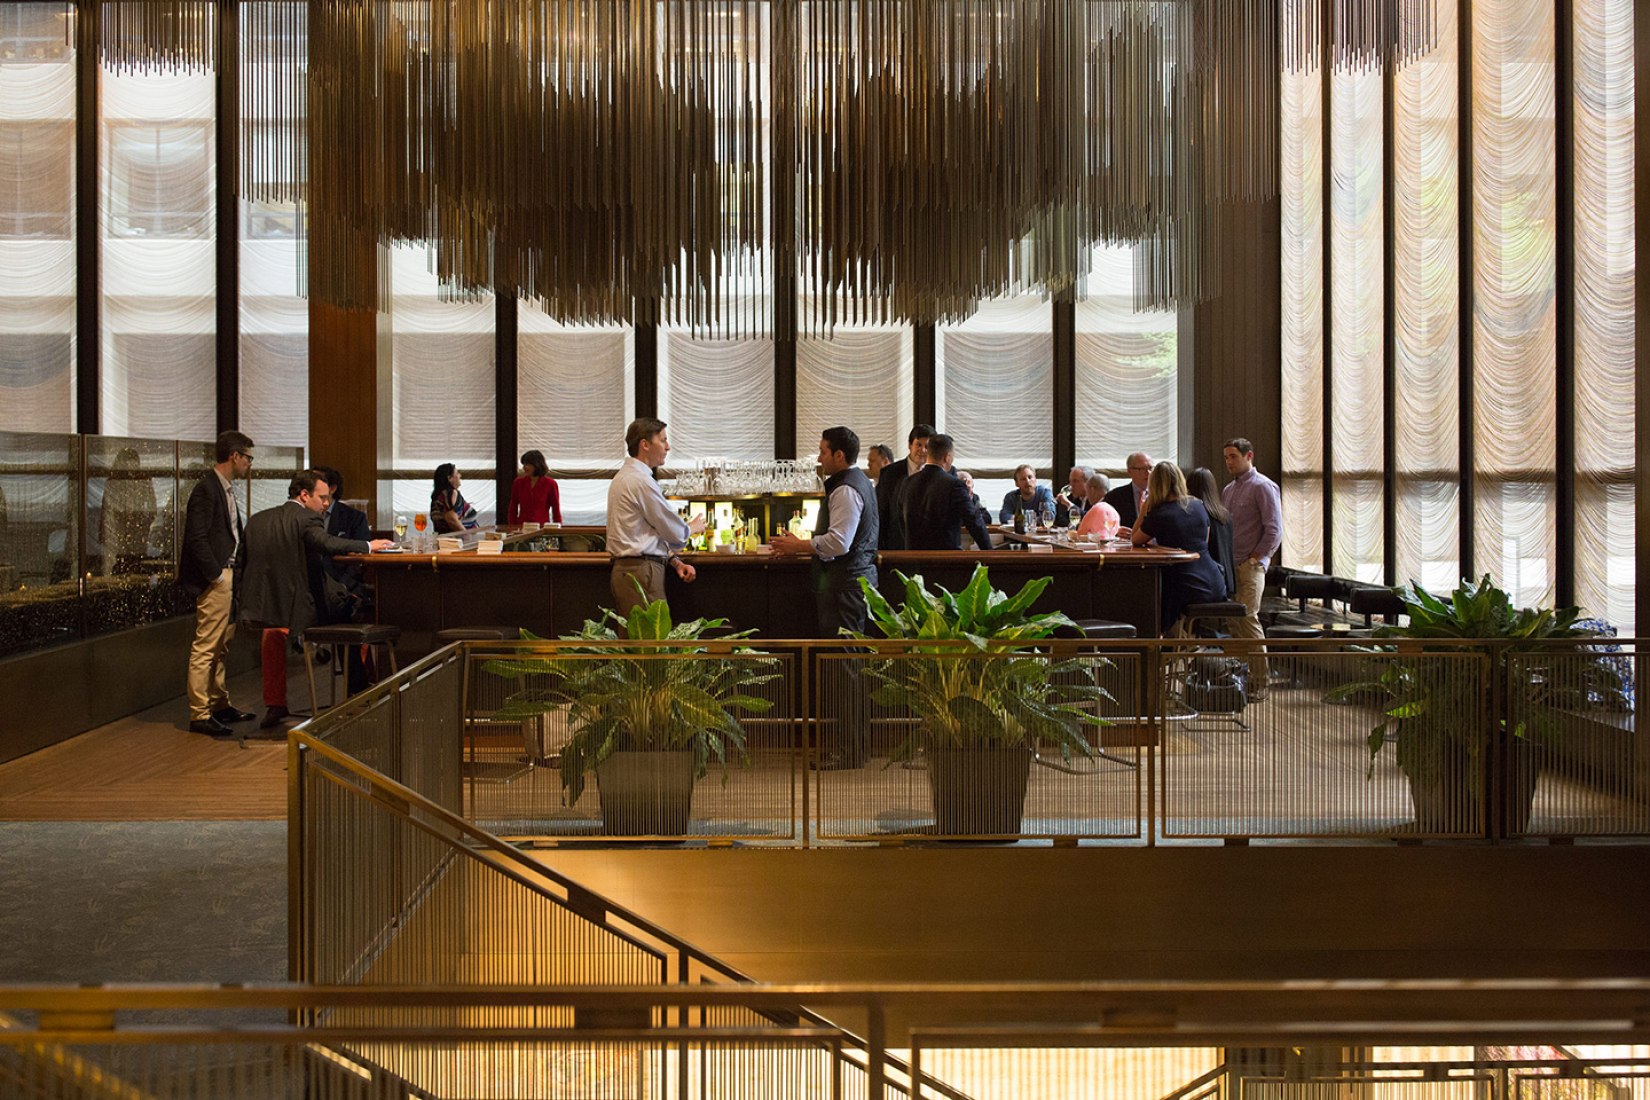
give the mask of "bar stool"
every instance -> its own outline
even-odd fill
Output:
[[[1182,610],[1186,633],[1191,636],[1197,636],[1199,627],[1206,622],[1215,624],[1243,619],[1248,616],[1248,609],[1242,602],[1230,600],[1188,604]],[[1220,635],[1209,635],[1215,637]]]
[[[475,641],[515,640],[520,639],[520,630],[514,627],[494,626],[464,626],[444,629],[436,632],[437,649],[454,642]]]
[[[1328,608],[1333,597],[1334,586],[1334,578],[1323,574],[1293,573],[1287,577],[1285,584],[1286,597],[1297,600],[1297,612],[1305,615],[1308,599],[1318,599]]]
[[[400,635],[400,627],[390,624],[345,623],[312,626],[303,633],[303,647],[308,681],[312,715],[320,714],[314,672],[315,649],[321,646],[332,646],[329,670],[331,705],[338,703],[337,679],[341,676],[345,678],[344,699],[349,698],[346,658],[346,647],[361,645],[373,647],[381,655],[386,654],[391,673],[398,671],[395,647]]]
[[[1373,617],[1380,614],[1389,623],[1395,623],[1405,609],[1397,589],[1381,586],[1369,586],[1351,592],[1348,605],[1351,612],[1363,616],[1365,630],[1374,630]]]

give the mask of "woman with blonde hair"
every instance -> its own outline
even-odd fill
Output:
[[[1161,461],[1154,466],[1149,477],[1145,506],[1134,527],[1131,540],[1137,547],[1154,540],[1158,545],[1197,554],[1197,560],[1176,563],[1165,568],[1163,577],[1160,622],[1166,634],[1182,635],[1180,620],[1184,608],[1189,604],[1220,601],[1226,598],[1225,576],[1211,556],[1208,544],[1210,517],[1202,502],[1190,494],[1182,471],[1173,462]]]

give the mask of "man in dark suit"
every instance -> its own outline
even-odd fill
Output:
[[[310,557],[311,575],[318,620],[324,623],[354,622],[368,609],[371,592],[360,566],[338,562],[333,555],[311,552]],[[369,541],[372,536],[369,522],[365,513],[350,506],[342,497],[344,482],[342,474],[330,466],[318,465],[312,468],[324,478],[330,491],[331,504],[325,513],[326,534],[355,541]],[[345,665],[349,694],[357,694],[371,683],[359,646],[350,646],[346,655]]]
[[[364,597],[364,577],[361,567],[337,562],[332,554],[313,553],[311,557],[318,617],[322,622],[341,622],[350,620],[354,604]],[[369,541],[372,536],[369,522],[365,514],[344,502],[341,496],[344,485],[342,474],[332,467],[318,465],[312,468],[325,479],[332,502],[324,513],[326,534],[359,542]]]
[[[289,501],[255,514],[246,526],[237,563],[243,621],[262,627],[262,661],[264,701],[268,709],[260,727],[267,729],[280,725],[289,714],[286,704],[286,649],[290,633],[300,633],[318,620],[311,579],[309,554],[361,553],[390,548],[390,540],[351,540],[327,534],[323,514],[331,501],[330,488],[323,477],[313,470],[300,472],[289,484]]]
[[[907,548],[914,550],[961,550],[961,530],[966,527],[979,546],[991,546],[990,537],[965,484],[948,470],[954,449],[954,442],[949,435],[933,435],[928,441],[926,465],[909,482],[905,492],[905,519],[907,530]]]
[[[1105,495],[1104,501],[1117,511],[1122,529],[1119,535],[1127,537],[1137,521],[1145,495],[1153,463],[1149,455],[1142,452],[1136,452],[1128,457],[1126,466],[1131,482],[1119,486]]]
[[[215,443],[215,466],[195,484],[187,500],[177,582],[180,591],[195,601],[195,631],[188,662],[187,685],[191,730],[220,738],[233,735],[228,723],[250,720],[254,715],[232,706],[227,691],[224,658],[233,635],[234,565],[245,525],[234,491],[234,480],[248,477],[253,459],[253,439],[233,430],[222,433]]]
[[[908,434],[908,455],[905,459],[889,463],[881,468],[876,485],[879,525],[879,537],[878,548],[882,550],[907,549],[903,489],[906,481],[922,469],[927,453],[927,445],[934,432],[932,425],[918,424]]]

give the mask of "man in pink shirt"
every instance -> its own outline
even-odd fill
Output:
[[[1226,468],[1233,478],[1222,490],[1222,502],[1230,514],[1236,581],[1236,600],[1244,604],[1248,615],[1237,623],[1233,631],[1237,637],[1261,640],[1266,636],[1258,618],[1268,565],[1281,543],[1281,498],[1277,484],[1255,469],[1253,447],[1248,439],[1240,437],[1227,440],[1223,449]],[[1258,648],[1250,661],[1249,699],[1256,702],[1266,696],[1268,669],[1264,651]]]

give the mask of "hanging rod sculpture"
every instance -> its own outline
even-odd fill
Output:
[[[1231,205],[1276,194],[1278,65],[1363,67],[1411,60],[1433,41],[1433,0],[242,0],[237,40],[242,109],[249,118],[299,120],[243,147],[239,192],[250,199],[308,204],[312,296],[349,309],[383,306],[382,245],[425,241],[447,295],[514,294],[567,323],[671,323],[718,336],[756,335],[771,324],[762,304],[775,274],[795,271],[811,309],[800,326],[818,332],[847,321],[943,322],[965,319],[981,300],[1020,292],[1080,297],[1095,246],[1135,245],[1137,304],[1153,308],[1206,299],[1217,291],[1219,222]],[[74,10],[96,19],[102,61],[118,71],[210,67],[218,61],[217,4],[204,0],[80,0]]]

